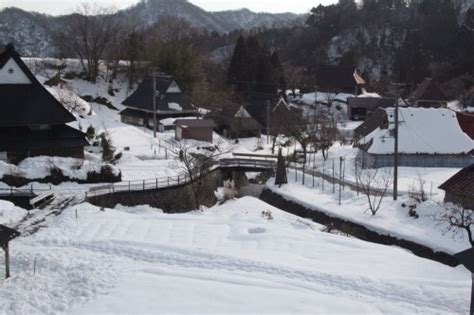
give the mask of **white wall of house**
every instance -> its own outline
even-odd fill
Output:
[[[13,59],[9,59],[4,66],[0,70],[0,84],[29,84],[33,83],[30,80]]]

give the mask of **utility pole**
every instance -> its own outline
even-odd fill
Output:
[[[270,142],[270,110],[270,101],[268,100],[267,99],[266,103],[267,125],[267,144],[271,143]]]
[[[153,87],[152,85],[153,91],[152,95],[153,99],[153,133],[155,139],[157,136],[157,126],[156,107],[156,96],[157,98],[156,91],[156,80],[155,71],[153,68],[152,72],[153,82]]]
[[[393,200],[397,201],[398,197],[398,175],[399,153],[399,99],[400,95],[398,92],[397,95],[395,102],[395,119],[394,140],[394,173],[393,194]]]

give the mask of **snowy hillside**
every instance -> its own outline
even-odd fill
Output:
[[[408,313],[441,314],[467,312],[470,286],[469,274],[463,267],[453,268],[419,258],[403,250],[321,232],[322,227],[281,211],[253,198],[244,198],[200,212],[170,215],[145,206],[132,208],[119,207],[102,211],[92,205],[84,204],[67,210],[47,222],[49,227],[32,236],[23,237],[12,242],[12,268],[13,278],[0,285],[0,312],[13,313],[222,313],[391,313],[395,314]],[[262,211],[270,212],[272,219],[262,216]],[[32,275],[35,258],[37,263],[36,275]]]
[[[152,1],[143,1],[128,9],[122,10],[117,13],[123,21],[128,21],[135,29],[146,29],[164,17],[175,16],[183,18],[190,22],[193,26],[221,33],[227,33],[239,29],[247,30],[264,26],[281,27],[293,23],[302,23],[302,16],[290,13],[279,14],[261,13],[255,13],[248,10],[243,10],[216,12],[209,12],[185,0],[156,0]],[[0,45],[4,45],[10,42],[14,42],[16,47],[26,56],[43,57],[52,57],[56,56],[57,37],[70,20],[71,16],[51,16],[28,12],[15,8],[0,9]]]

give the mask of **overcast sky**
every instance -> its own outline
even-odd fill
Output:
[[[308,12],[310,8],[319,4],[319,3],[326,4],[337,2],[337,0],[188,0],[191,2],[209,11],[226,10],[231,9],[248,8],[254,11],[261,12],[292,12],[303,13]],[[56,15],[69,13],[77,7],[81,3],[86,2],[83,0],[0,0],[0,9],[6,7],[18,7],[27,10],[51,14]],[[124,8],[140,1],[138,0],[97,0],[93,1],[87,0],[87,2],[94,2],[104,6],[113,6],[118,9]]]

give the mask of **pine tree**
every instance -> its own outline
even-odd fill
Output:
[[[113,162],[115,157],[114,156],[115,151],[113,147],[110,139],[107,133],[105,132],[100,135],[100,136],[102,151],[102,160],[105,162]]]
[[[280,188],[283,184],[288,184],[287,176],[286,165],[284,157],[283,158],[281,147],[279,150],[277,164],[276,172],[275,185],[279,185]]]
[[[229,67],[227,77],[228,83],[236,85],[238,91],[242,91],[244,88],[244,82],[248,80],[247,74],[249,58],[248,57],[247,43],[244,37],[240,36],[237,41],[231,61]]]

